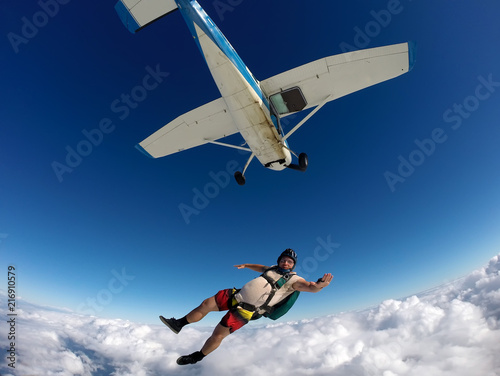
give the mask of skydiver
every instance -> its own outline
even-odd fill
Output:
[[[315,282],[308,282],[293,271],[297,262],[297,254],[291,249],[287,249],[278,257],[277,264],[271,267],[258,264],[244,264],[234,265],[239,269],[247,268],[263,274],[244,285],[240,290],[232,289],[221,290],[215,295],[206,299],[196,308],[180,319],[173,318],[169,319],[160,316],[160,320],[171,329],[174,333],[178,334],[184,326],[199,321],[210,312],[219,311],[228,311],[201,349],[191,354],[182,356],[177,359],[177,364],[181,365],[194,364],[218,348],[223,339],[246,324],[251,320],[259,318],[263,315],[269,317],[274,313],[278,317],[285,313],[277,313],[278,307],[288,300],[294,293],[299,291],[316,293],[330,284],[333,278],[332,273],[327,273]]]

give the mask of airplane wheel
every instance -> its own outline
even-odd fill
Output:
[[[305,171],[307,169],[308,165],[308,157],[306,153],[301,153],[299,156],[299,165],[301,169],[301,170]]]
[[[245,185],[246,180],[244,176],[241,171],[236,171],[234,175],[235,178],[237,183],[241,186]]]

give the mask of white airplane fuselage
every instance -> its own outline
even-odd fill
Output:
[[[271,118],[270,104],[268,99],[262,91],[258,82],[243,63],[227,40],[201,8],[195,9],[201,19],[211,27],[211,37],[195,23],[192,32],[205,58],[207,64],[215,82],[230,112],[235,124],[248,146],[262,165],[274,170],[283,170],[292,162],[292,156]],[[189,7],[183,8],[184,0],[176,0],[183,15],[186,17],[185,8],[188,14],[193,8]],[[222,38],[215,43],[213,39],[214,35]]]

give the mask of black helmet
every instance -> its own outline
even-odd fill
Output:
[[[279,264],[282,257],[285,256],[289,257],[293,259],[294,263],[293,267],[290,269],[292,270],[294,269],[297,263],[297,255],[295,251],[290,248],[287,249],[281,253],[281,254],[278,258],[277,262],[279,266]]]

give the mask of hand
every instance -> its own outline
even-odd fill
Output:
[[[322,288],[323,288],[329,285],[333,278],[333,275],[330,273],[325,273],[323,277],[318,280],[315,284],[317,287]]]
[[[240,264],[238,265],[233,265],[237,268],[240,269],[244,269],[246,266],[246,264]]]

